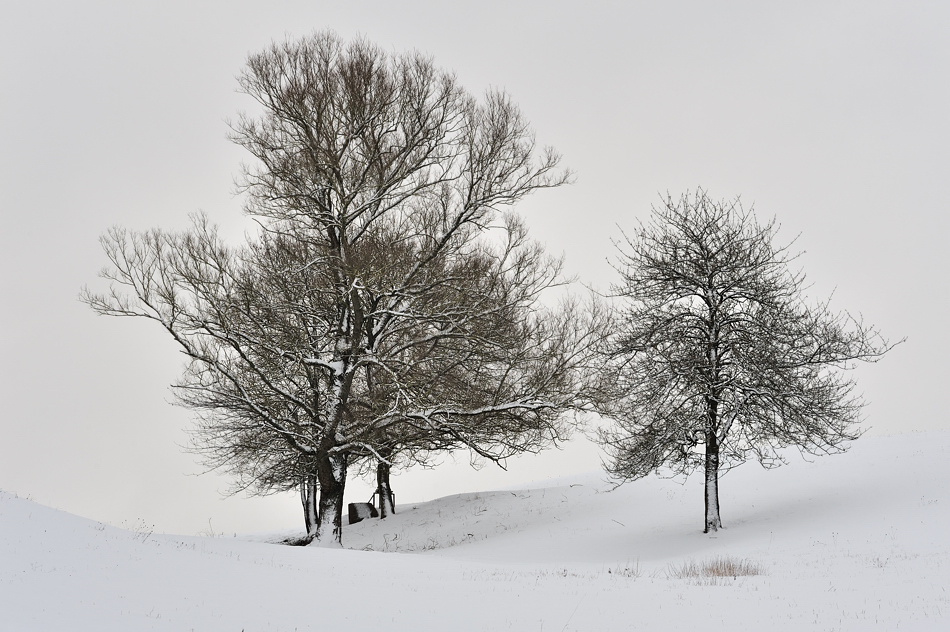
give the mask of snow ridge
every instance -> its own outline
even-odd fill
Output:
[[[0,630],[311,630],[317,618],[335,628],[380,625],[396,630],[436,629],[471,630],[687,630],[731,630],[767,627],[776,630],[947,629],[950,606],[950,500],[948,496],[950,431],[860,439],[849,453],[767,471],[746,464],[722,478],[723,531],[702,535],[702,481],[697,477],[684,484],[655,477],[613,489],[597,472],[560,486],[454,495],[426,503],[398,507],[396,516],[343,526],[344,551],[276,545],[264,537],[186,537],[151,533],[146,524],[123,530],[45,507],[9,493],[0,496]],[[704,580],[684,575],[681,569],[712,558],[750,561],[762,574]]]

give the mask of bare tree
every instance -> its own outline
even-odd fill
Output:
[[[258,160],[243,171],[248,213],[258,218],[262,229],[244,248],[228,249],[204,219],[183,234],[110,232],[102,242],[113,266],[104,273],[114,283],[110,295],[83,294],[100,314],[145,316],[162,323],[192,361],[176,389],[183,404],[201,412],[195,441],[211,465],[232,470],[242,485],[262,491],[300,487],[309,536],[322,542],[340,542],[343,493],[348,466],[365,458],[389,465],[393,454],[420,460],[433,451],[464,446],[493,461],[546,446],[564,432],[564,413],[584,405],[583,384],[604,317],[569,302],[548,310],[541,305],[541,294],[562,282],[559,264],[528,239],[520,219],[498,212],[534,190],[562,185],[570,174],[557,171],[558,155],[548,148],[537,158],[531,130],[507,95],[491,91],[480,104],[420,54],[392,56],[361,40],[346,45],[330,33],[320,33],[303,40],[278,44],[250,58],[239,84],[264,108],[260,117],[242,116],[233,126],[233,138]]]
[[[848,314],[832,313],[828,302],[810,306],[803,297],[805,275],[789,269],[794,257],[786,246],[775,246],[776,223],[761,224],[736,201],[714,202],[701,190],[654,209],[653,218],[619,246],[622,283],[613,289],[626,303],[609,359],[617,377],[615,398],[602,409],[617,422],[600,434],[611,458],[607,471],[622,480],[636,479],[665,467],[682,474],[699,468],[705,471],[705,532],[721,529],[718,487],[719,472],[753,457],[766,466],[781,464],[778,448],[794,445],[810,455],[843,451],[860,433],[856,427],[863,401],[853,393],[854,382],[843,373],[858,360],[876,361],[891,347],[875,329]]]

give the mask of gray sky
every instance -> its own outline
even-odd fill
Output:
[[[296,497],[220,499],[229,481],[213,474],[201,476],[194,457],[181,451],[190,414],[167,403],[183,359],[155,324],[97,317],[75,298],[105,262],[96,238],[114,223],[136,229],[185,227],[189,213],[203,209],[237,238],[246,224],[231,185],[243,152],[226,140],[226,119],[252,104],[234,90],[245,56],[274,40],[331,27],[347,39],[359,33],[390,50],[414,48],[430,53],[475,93],[494,85],[507,88],[532,122],[541,143],[555,145],[578,175],[575,186],[537,195],[519,207],[536,237],[567,257],[568,268],[582,280],[604,288],[614,279],[606,258],[621,227],[633,227],[666,190],[675,195],[701,185],[716,199],[741,195],[761,216],[777,216],[787,241],[797,236],[815,298],[835,293],[834,306],[861,313],[893,339],[909,338],[880,363],[857,371],[871,433],[882,434],[950,427],[945,397],[950,258],[946,246],[950,225],[950,4],[943,2],[586,2],[330,2],[20,2],[6,2],[0,27],[0,325],[0,488],[82,515],[121,525],[141,520],[165,532],[234,531],[297,527],[301,521]],[[598,450],[580,441],[563,452],[521,459],[506,473],[494,468],[472,474],[463,463],[394,478],[399,502],[519,483],[597,467]],[[349,500],[366,500],[369,486],[351,481]]]

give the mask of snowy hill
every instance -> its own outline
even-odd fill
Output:
[[[4,492],[0,500],[0,630],[294,630],[381,627],[397,630],[695,630],[738,630],[766,626],[774,630],[942,630],[950,628],[950,431],[859,440],[848,454],[805,462],[793,455],[788,466],[768,472],[750,463],[724,476],[721,489],[725,530],[711,536],[702,534],[701,480],[679,482],[653,478],[612,489],[598,472],[529,489],[459,495],[397,508],[397,515],[344,527],[344,551],[268,544],[277,536],[183,537],[117,529],[44,507]],[[750,562],[761,574],[742,577],[679,577],[691,561],[700,564],[715,558]]]

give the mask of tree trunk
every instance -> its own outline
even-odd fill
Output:
[[[342,546],[342,532],[343,498],[346,479],[347,459],[345,455],[334,454],[319,458],[317,464],[319,483],[319,506],[318,523],[314,540],[319,546]]]
[[[380,460],[377,465],[377,493],[379,500],[379,518],[382,519],[391,514],[395,513],[393,496],[390,484],[390,465]]]
[[[714,431],[709,431],[706,437],[705,470],[705,522],[704,533],[715,532],[722,528],[719,507],[718,485],[719,451],[718,439]]]
[[[304,516],[306,530],[308,539],[312,539],[316,537],[319,524],[319,518],[317,496],[317,491],[319,487],[316,475],[307,473],[301,477],[300,488],[301,499]]]

